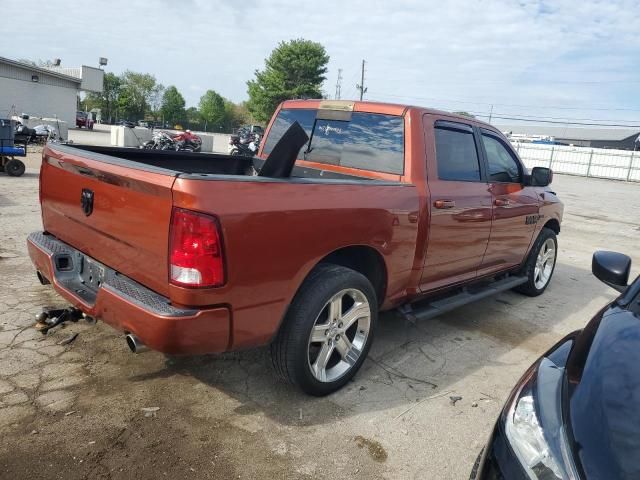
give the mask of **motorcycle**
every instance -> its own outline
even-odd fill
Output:
[[[233,156],[239,155],[242,156],[253,156],[257,154],[261,140],[261,136],[258,134],[252,134],[254,135],[243,137],[234,135],[230,137],[229,144],[229,154]]]
[[[245,134],[245,132],[238,131],[238,135],[231,135],[229,138],[229,155],[242,155],[250,157],[254,156],[258,151],[262,137],[259,133]]]
[[[27,143],[36,142],[38,136],[35,129],[29,127],[17,122],[14,134],[14,139],[22,143],[27,142]]]
[[[202,147],[202,142],[201,138],[197,135],[193,134],[190,130],[187,130],[172,136],[173,141],[176,143],[176,150],[183,151],[200,152]]]
[[[157,130],[152,134],[152,139],[144,143],[141,148],[144,149],[169,150],[195,152],[200,152],[202,147],[202,142],[201,138],[190,131],[181,132],[173,135],[167,132],[159,130]]]
[[[157,130],[152,134],[152,139],[144,143],[141,148],[143,149],[166,150],[176,150],[176,143],[171,135],[164,131]]]

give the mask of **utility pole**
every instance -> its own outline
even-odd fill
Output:
[[[341,72],[342,74],[342,69],[338,69],[338,76],[336,86],[335,99],[337,99],[337,100],[341,98],[341,85],[342,77]]]
[[[490,113],[488,123],[491,124],[492,117],[493,111],[493,107],[495,106],[491,105],[490,108]]]
[[[362,60],[361,79],[361,83],[356,85],[356,90],[357,88],[360,92],[360,99],[362,102],[363,98],[363,94],[367,92],[367,88],[365,86],[364,88],[364,83],[365,63],[366,63],[364,59]]]

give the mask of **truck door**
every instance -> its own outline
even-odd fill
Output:
[[[482,275],[519,265],[524,259],[532,240],[538,219],[539,201],[533,189],[523,187],[524,168],[508,143],[496,133],[489,130],[479,129],[483,155],[485,159],[493,206],[491,236],[478,274]]]
[[[427,151],[427,173],[430,196],[430,221],[424,266],[421,279],[421,290],[426,291],[474,278],[483,258],[489,238],[491,226],[492,198],[485,176],[484,165],[481,161],[479,141],[470,124],[435,119],[433,115],[425,115],[424,120]]]

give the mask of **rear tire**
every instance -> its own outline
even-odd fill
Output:
[[[271,354],[274,367],[278,374],[310,395],[323,396],[340,389],[354,376],[364,362],[373,340],[378,314],[376,293],[368,279],[354,270],[331,264],[319,264],[308,276],[293,299],[282,326],[271,346]]]
[[[557,255],[557,238],[555,232],[548,228],[544,227],[541,231],[532,248],[521,272],[527,276],[527,282],[514,288],[514,290],[525,295],[533,297],[541,295],[545,291],[551,280],[555,267]]]
[[[15,159],[10,159],[5,165],[5,172],[10,176],[17,177],[23,175],[26,169],[25,165],[22,161]]]

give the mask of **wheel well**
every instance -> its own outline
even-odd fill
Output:
[[[557,234],[561,233],[560,232],[560,224],[558,220],[556,219],[550,219],[545,223],[544,227],[547,228],[551,229],[553,231]]]
[[[350,246],[334,251],[322,259],[319,263],[329,263],[343,266],[354,270],[365,276],[372,284],[376,292],[378,299],[378,303],[382,304],[386,292],[387,276],[386,267],[383,258],[375,249],[365,246]]]

